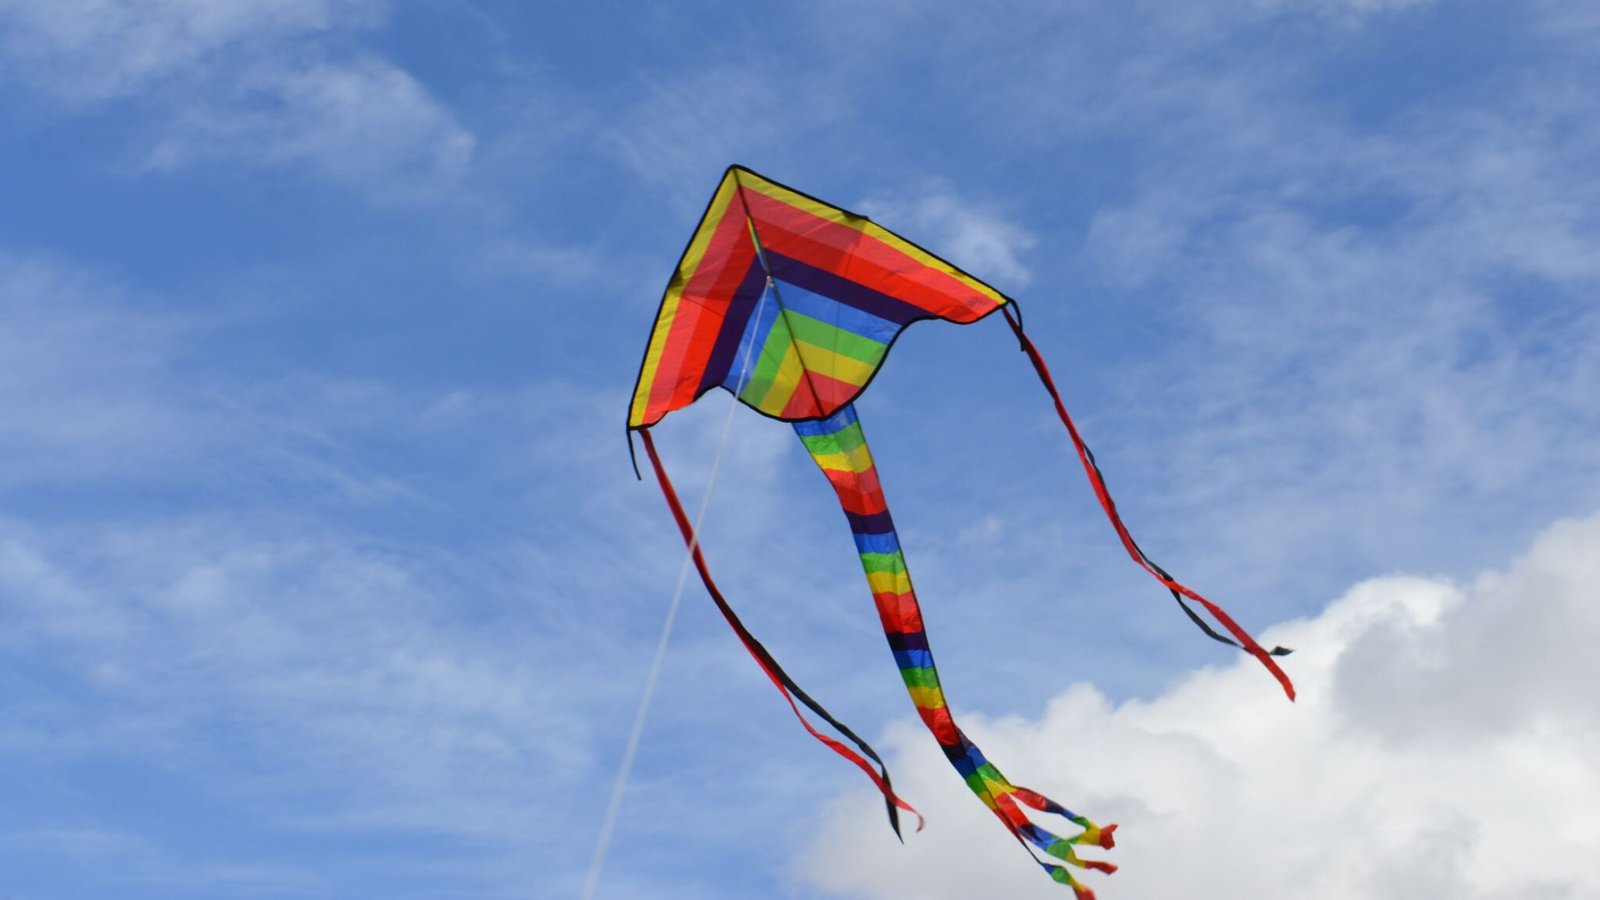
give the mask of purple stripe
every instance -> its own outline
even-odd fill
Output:
[[[725,381],[732,371],[733,365],[749,320],[757,306],[765,285],[765,275],[757,260],[753,258],[746,275],[733,294],[701,380],[696,396]]]
[[[925,631],[907,632],[900,632],[885,630],[885,636],[893,651],[900,652],[917,650],[924,651],[930,651]]]
[[[885,534],[894,532],[893,523],[887,510],[874,514],[858,514],[845,510],[852,532],[856,534]]]
[[[774,277],[790,282],[816,294],[824,296],[890,322],[902,328],[913,321],[934,316],[929,311],[834,274],[788,257],[768,251],[766,255]]]

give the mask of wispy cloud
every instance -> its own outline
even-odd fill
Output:
[[[897,195],[873,194],[860,205],[860,212],[881,221],[894,223],[895,229],[929,247],[937,247],[941,255],[963,268],[1010,288],[1027,286],[1032,276],[1020,259],[1039,242],[1035,236],[1016,223],[1016,218],[985,207],[969,198],[958,196],[946,186],[933,186],[920,192]]]
[[[265,47],[279,48],[281,41],[319,34],[341,27],[369,27],[381,21],[384,5],[378,0],[310,0],[211,2],[204,0],[60,0],[3,0],[0,4],[0,21],[8,25],[3,42],[6,53],[22,64],[22,73],[36,89],[71,103],[90,103],[157,90],[165,83],[188,81],[219,70],[229,56]]]
[[[377,189],[390,198],[415,192],[429,180],[457,178],[475,150],[476,138],[410,74],[380,56],[342,50],[338,38],[382,23],[385,5],[367,0],[295,0],[289,3],[239,2],[44,3],[12,0],[0,7],[0,21],[9,25],[2,48],[36,91],[79,111],[125,104],[146,112],[150,127],[142,147],[129,147],[138,167],[164,171],[201,162],[222,160],[266,167],[305,167],[315,175]]]
[[[316,173],[335,180],[373,186],[403,184],[406,178],[458,177],[471,158],[476,140],[407,73],[383,60],[369,57],[337,63],[315,62],[295,67],[267,67],[237,73],[227,96],[175,113],[171,126],[148,151],[147,165],[162,171],[202,161],[224,159],[264,166],[308,165]]]

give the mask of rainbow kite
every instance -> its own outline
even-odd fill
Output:
[[[958,727],[948,708],[905,560],[853,402],[865,390],[901,331],[915,321],[936,318],[966,325],[1000,310],[1050,395],[1106,514],[1130,556],[1168,589],[1185,613],[1212,638],[1241,648],[1261,661],[1293,700],[1294,686],[1272,658],[1290,651],[1263,649],[1223,610],[1173,578],[1141,551],[1120,519],[1095,460],[1064,407],[1044,360],[1025,333],[1014,301],[949,263],[864,218],[735,166],[728,168],[667,286],[636,384],[627,427],[639,435],[699,574],[715,604],[809,733],[863,770],[883,794],[892,828],[898,836],[900,809],[922,817],[894,792],[886,767],[870,746],[798,687],[742,624],[713,581],[694,530],[668,478],[648,428],[718,386],[766,416],[789,422],[836,492],[849,524],[891,650],[916,710],[967,785],[1056,881],[1071,886],[1081,900],[1094,898],[1066,867],[1040,859],[1035,850],[1072,866],[1113,872],[1113,864],[1078,858],[1077,846],[1112,847],[1115,825],[1098,825],[1037,793],[1012,784]],[[1033,823],[1021,807],[1066,817],[1079,832],[1062,838]],[[817,729],[800,711],[798,700],[856,748]],[[1199,603],[1232,638],[1216,632],[1184,600]]]

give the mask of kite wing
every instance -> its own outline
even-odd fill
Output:
[[[860,395],[879,368],[896,337],[912,322],[935,317],[964,325],[982,318],[1007,304],[1007,297],[938,257],[868,220],[734,166],[728,169],[692,237],[665,292],[641,368],[629,414],[629,428],[646,427],[718,386],[767,416],[788,421],[816,419],[831,415]]]

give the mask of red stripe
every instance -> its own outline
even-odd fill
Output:
[[[834,377],[805,365],[803,360],[804,373],[801,382],[780,414],[786,419],[815,418],[831,414],[850,401],[861,389],[862,385]]]
[[[875,466],[859,473],[847,470],[823,469],[825,475],[838,494],[842,506],[849,512],[859,515],[873,515],[886,511],[886,501],[880,486]]]
[[[997,308],[997,303],[958,278],[926,264],[859,229],[831,222],[754,190],[746,190],[746,195],[762,246],[919,307],[933,314],[961,324],[974,321]]]
[[[680,299],[651,384],[649,410],[659,410],[662,415],[689,402],[700,377],[695,368],[703,369],[704,363],[709,357],[714,336],[722,321],[722,316],[701,304],[686,302]],[[652,421],[648,414],[645,421]]]
[[[694,272],[688,274],[650,389],[649,421],[692,402],[720,332],[733,296],[754,259],[754,250],[742,210],[732,216],[726,212],[714,227],[713,237]]]
[[[961,743],[962,737],[947,706],[941,706],[936,708],[917,707],[919,716],[941,746],[955,746]]]
[[[815,392],[823,410],[819,415],[828,415],[851,400],[856,393],[861,389],[862,385],[834,377],[825,373],[812,370],[808,377],[808,381]]]
[[[813,373],[808,369],[804,369],[802,362],[803,374],[801,380],[782,409],[780,416],[788,420],[820,417],[821,413],[815,393],[810,384]]]
[[[906,634],[924,633],[925,629],[918,602],[913,592],[899,593],[882,592],[873,595],[885,631]]]

